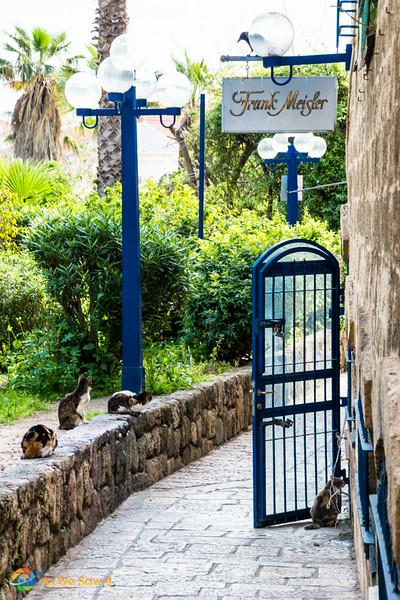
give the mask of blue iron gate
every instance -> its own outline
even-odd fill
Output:
[[[338,261],[329,251],[317,244],[306,240],[292,239],[273,246],[260,257],[253,267],[253,458],[254,484],[254,526],[258,527],[307,518],[315,495],[326,483],[331,473],[338,449],[338,435],[340,431],[340,352],[339,348],[340,298],[340,274]],[[340,473],[340,459],[336,466],[336,474]]]

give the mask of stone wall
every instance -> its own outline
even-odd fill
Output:
[[[344,257],[350,262],[346,286],[347,346],[355,348],[355,362],[353,370],[352,400],[361,396],[366,425],[371,434],[374,450],[370,472],[370,493],[375,492],[380,468],[384,460],[388,476],[389,497],[388,508],[395,562],[400,563],[400,414],[400,125],[400,16],[397,3],[392,0],[379,0],[375,45],[368,65],[361,56],[360,39],[356,42],[351,73],[347,147],[348,203],[342,210],[342,234]],[[367,589],[373,582],[361,543],[357,543],[357,553],[362,574],[363,594],[367,598]],[[356,516],[356,540],[360,540]]]
[[[17,592],[6,580],[18,567],[29,567],[36,573],[47,570],[70,547],[76,544],[94,529],[99,521],[108,515],[133,492],[140,490],[204,455],[251,425],[251,374],[249,369],[241,369],[220,377],[212,383],[203,384],[190,390],[155,400],[145,407],[138,417],[106,415],[97,416],[87,425],[75,429],[70,443],[59,446],[52,458],[24,461],[0,474],[0,597],[4,600],[17,598]]]

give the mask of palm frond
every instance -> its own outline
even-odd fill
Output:
[[[16,194],[19,200],[23,202],[32,198],[37,195],[43,195],[50,191],[49,174],[49,167],[43,163],[36,163],[32,161],[24,161],[20,159],[14,159],[12,160],[4,160],[0,161],[0,184],[5,188]]]

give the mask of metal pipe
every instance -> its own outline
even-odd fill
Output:
[[[199,205],[199,214],[198,235],[199,239],[204,239],[204,200],[205,178],[205,95],[203,92],[200,96],[200,131],[199,154],[199,183],[198,187]]]
[[[121,155],[122,177],[122,353],[123,357],[122,376],[122,388],[138,393],[144,389],[144,376],[142,342],[141,278],[140,269],[140,238],[139,205],[138,162],[137,131],[137,115],[136,90],[133,86],[125,95],[120,107],[121,115]]]
[[[298,163],[297,152],[292,142],[288,149],[288,158],[287,163],[288,167],[287,180],[287,192],[288,196],[287,203],[287,218],[289,225],[295,225],[298,221],[298,195],[297,191],[298,185],[297,177],[298,173],[297,167]]]

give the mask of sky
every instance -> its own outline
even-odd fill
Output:
[[[211,70],[217,70],[221,64],[218,58],[223,54],[238,54],[237,39],[240,33],[248,29],[253,19],[261,13],[272,11],[284,12],[292,21],[296,31],[292,54],[335,51],[335,33],[336,13],[333,0],[247,0],[243,2],[228,0],[148,0],[140,3],[136,0],[127,0],[128,12],[133,31],[146,54],[150,66],[162,71],[171,54],[180,57],[186,48],[192,59],[204,58]],[[97,0],[15,0],[8,2],[3,1],[0,25],[0,56],[4,56],[2,48],[6,38],[5,32],[11,32],[16,24],[29,30],[36,26],[44,27],[52,33],[66,32],[73,45],[73,51],[83,51],[85,44],[91,42]],[[16,96],[0,83],[0,118],[4,118],[4,112],[12,110]]]

